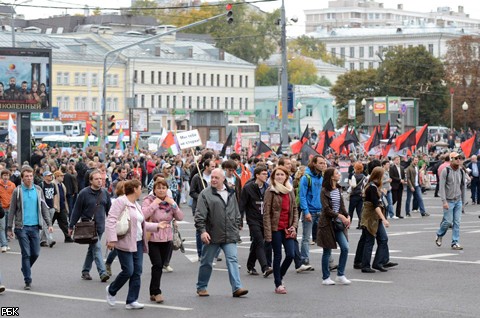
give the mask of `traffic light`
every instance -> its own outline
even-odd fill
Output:
[[[399,116],[396,120],[396,130],[398,134],[401,134],[402,132],[402,118],[400,117]]]
[[[116,116],[112,115],[108,117],[108,121],[107,128],[108,135],[113,135],[115,131],[115,117]]]
[[[226,7],[227,13],[226,18],[227,16],[227,20],[226,20],[228,24],[232,24],[233,22],[233,5],[231,4],[227,4]]]
[[[101,124],[100,120],[100,116],[96,115],[98,116],[90,116],[91,127],[90,128],[90,135],[92,135],[96,137],[99,135],[101,128],[100,129]]]

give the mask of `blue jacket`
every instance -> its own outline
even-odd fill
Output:
[[[317,213],[321,212],[322,207],[320,199],[320,192],[322,187],[323,177],[320,175],[315,174],[307,167],[305,171],[305,175],[300,179],[300,186],[299,194],[300,208],[302,212],[305,216],[310,213]],[[311,180],[311,184],[309,187],[309,182],[306,175],[309,175]]]

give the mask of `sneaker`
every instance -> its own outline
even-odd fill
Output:
[[[223,258],[219,257],[215,260],[218,262],[222,261],[222,259]]]
[[[412,210],[412,213],[418,213],[420,211],[418,210]]]
[[[197,290],[197,292],[196,292],[198,296],[203,297],[208,297],[209,295],[208,291],[206,290]]]
[[[5,290],[6,289],[5,286],[1,285],[0,286],[0,294],[2,294]]]
[[[431,215],[427,212],[426,212],[422,214],[422,217],[427,217]]]
[[[129,304],[126,304],[125,308],[128,310],[142,309],[144,308],[144,304],[139,303],[136,301]]]
[[[335,280],[335,282],[341,285],[347,285],[351,284],[351,281],[349,280],[343,275],[344,276],[337,276]]]
[[[400,218],[396,216],[392,216],[391,219],[398,219]]]
[[[104,274],[100,276],[101,282],[107,282],[109,280],[110,276],[108,274]]]
[[[338,269],[338,265],[333,265],[329,267],[329,270],[332,271],[336,271]]]
[[[66,237],[64,241],[64,243],[72,243],[75,241],[70,237]]]
[[[442,237],[437,235],[436,238],[435,242],[438,247],[440,247],[442,244]]]
[[[315,243],[312,239],[309,243],[309,245],[315,245]]]
[[[411,214],[406,214],[406,217],[411,217]]]
[[[322,285],[335,285],[335,283],[330,277],[322,281]]]
[[[287,291],[284,285],[279,285],[281,286],[276,287],[275,292],[277,294],[287,294]]]
[[[454,244],[450,247],[454,250],[463,250],[463,247],[461,246],[457,243]]]
[[[304,271],[310,271],[312,270],[312,266],[310,265],[306,265],[302,264],[297,270],[296,268],[296,272],[299,273],[303,272]]]
[[[214,262],[216,261],[212,262],[212,266],[216,266],[216,262]],[[164,267],[164,272],[168,272],[167,271]]]
[[[47,245],[51,248],[53,248],[53,247],[56,243],[56,241],[53,241]]]
[[[44,241],[40,243],[40,246],[43,247],[47,247],[48,246],[46,242],[45,243]]]
[[[31,290],[31,283],[26,283],[24,287],[24,290]]]
[[[259,274],[254,267],[253,269],[247,270],[247,273],[250,275],[254,276],[258,276]]]
[[[8,245],[7,247],[7,251],[10,251],[11,249]]]
[[[111,305],[109,306],[114,307],[116,302],[116,300],[115,296],[113,296],[109,293],[109,289],[110,285],[106,286],[106,298],[108,305]]]
[[[1,251],[2,253],[6,253],[7,251],[7,246],[3,246],[2,248],[1,246]]]
[[[105,264],[107,275],[112,276],[111,265],[112,264],[105,263]]]
[[[163,271],[168,273],[173,272],[173,268],[169,265],[163,267]]]
[[[270,276],[273,272],[273,269],[270,267],[268,267],[263,273],[263,277],[266,278]]]
[[[85,280],[92,280],[92,278],[88,272],[83,272],[81,278]]]

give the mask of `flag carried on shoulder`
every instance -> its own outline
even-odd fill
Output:
[[[226,155],[226,151],[227,147],[232,146],[232,140],[233,136],[232,135],[232,131],[230,131],[230,132],[225,143],[224,144],[221,151],[219,155],[222,157],[224,157]]]

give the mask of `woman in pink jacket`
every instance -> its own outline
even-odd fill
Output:
[[[176,204],[175,200],[166,195],[169,188],[167,181],[163,178],[154,182],[153,194],[146,197],[143,202],[142,209],[145,218],[152,222],[158,222],[166,225],[157,232],[150,236],[148,241],[149,255],[152,265],[152,269],[150,285],[150,300],[160,304],[164,301],[160,287],[162,272],[165,261],[169,260],[169,256],[173,247],[172,241],[173,241],[172,220],[182,221],[184,217],[183,213]]]
[[[111,249],[115,248],[118,253],[118,257],[122,270],[113,283],[106,287],[107,303],[111,306],[115,306],[115,296],[127,281],[130,280],[128,293],[126,303],[126,309],[141,309],[145,306],[138,302],[138,298],[140,289],[143,259],[143,253],[148,251],[146,232],[157,232],[162,228],[166,227],[166,222],[156,222],[158,223],[147,222],[137,201],[140,197],[141,193],[141,182],[137,180],[125,181],[124,188],[125,195],[118,198],[112,205],[106,221],[106,234],[107,248]],[[130,216],[130,225],[129,230],[125,236],[117,237],[116,230],[116,224],[125,209],[128,209]]]

